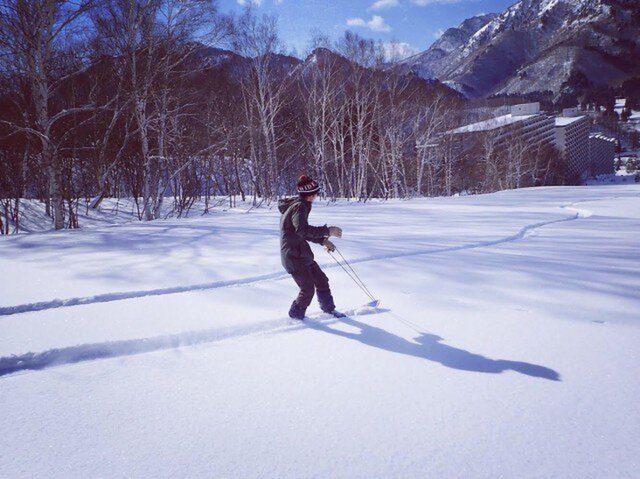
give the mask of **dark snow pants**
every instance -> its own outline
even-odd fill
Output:
[[[312,301],[315,291],[317,290],[319,302],[322,310],[328,312],[333,311],[335,307],[331,293],[328,278],[315,261],[309,267],[296,272],[291,275],[300,289],[300,291],[294,303],[304,312]]]

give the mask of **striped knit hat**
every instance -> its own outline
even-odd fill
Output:
[[[309,177],[305,175],[301,175],[299,179],[297,186],[297,190],[300,195],[305,196],[310,196],[320,191],[320,187],[318,182]]]

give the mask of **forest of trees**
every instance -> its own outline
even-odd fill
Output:
[[[19,231],[22,198],[42,200],[56,229],[79,227],[79,209],[98,208],[103,198],[132,198],[140,220],[158,219],[168,201],[173,215],[179,216],[200,199],[208,206],[213,196],[228,196],[232,205],[236,198],[257,203],[292,193],[296,178],[303,172],[318,177],[328,198],[391,198],[474,193],[563,181],[555,151],[529,151],[525,145],[510,144],[510,150],[495,151],[490,138],[461,153],[448,147],[445,133],[466,121],[465,100],[444,85],[393,71],[381,45],[349,32],[336,42],[315,34],[305,61],[284,54],[275,17],[257,15],[251,7],[236,17],[221,15],[212,0],[0,0],[0,227],[3,234]]]

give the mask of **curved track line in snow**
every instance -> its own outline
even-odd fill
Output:
[[[218,342],[223,340],[260,334],[299,330],[312,324],[284,318],[272,320],[206,330],[186,332],[163,336],[78,345],[62,348],[57,348],[37,353],[30,352],[25,354],[0,357],[0,377],[18,372],[30,370],[40,370],[52,367],[89,361],[142,354],[151,352]],[[360,316],[387,312],[388,310],[376,308],[362,308],[345,311],[346,316]],[[333,315],[322,313],[308,318],[313,323],[330,324],[339,321]]]
[[[381,254],[359,259],[351,260],[350,263],[359,263],[384,259],[392,259],[411,256],[442,253],[473,249],[492,246],[515,241],[523,239],[530,236],[531,232],[542,227],[557,223],[571,221],[582,217],[578,212],[570,217],[527,225],[521,229],[518,233],[495,240],[479,242],[457,246],[438,249],[426,250],[419,250],[400,253]],[[335,268],[335,265],[330,266]]]
[[[58,308],[116,301],[146,297],[200,291],[251,284],[284,279],[289,277],[289,273],[274,273],[240,279],[192,285],[163,288],[150,290],[109,293],[92,296],[61,299],[4,307],[0,307],[0,316],[5,316],[28,312],[33,312]],[[354,264],[385,259],[392,259],[415,256],[460,251],[492,246],[524,239],[530,235],[532,231],[548,225],[570,221],[590,216],[591,212],[584,210],[575,210],[576,213],[569,217],[526,225],[515,234],[495,240],[479,242],[456,246],[437,249],[419,250],[382,254],[351,260],[350,264]],[[335,264],[325,264],[321,266],[325,269],[339,267]],[[567,205],[561,207],[567,209],[579,201]]]
[[[63,299],[56,299],[48,301],[39,302],[7,307],[0,307],[0,316],[7,315],[73,306],[116,301],[153,296],[173,294],[221,288],[225,287],[242,285],[272,280],[282,279],[290,276],[286,273],[274,273],[264,275],[240,279],[192,285],[162,288],[150,290],[109,293],[92,296]]]
[[[39,370],[51,367],[88,361],[141,354],[156,351],[216,342],[226,339],[260,333],[300,329],[303,325],[292,324],[286,319],[275,320],[238,326],[199,331],[195,331],[149,338],[114,341],[100,343],[84,344],[63,348],[53,349],[38,353],[28,353],[18,356],[14,355],[0,358],[0,377],[25,370]]]
[[[220,341],[224,339],[287,328],[287,321],[282,319],[275,321],[270,321],[231,328],[214,329],[203,331],[195,331],[152,338],[136,339],[90,344],[82,344],[65,348],[53,349],[38,353],[28,353],[18,356],[8,356],[0,359],[0,377],[17,372],[29,370],[39,370],[62,365],[125,356],[129,356],[157,351]],[[291,329],[302,327],[291,325]]]
[[[575,212],[579,218],[587,218],[592,216],[593,212],[587,209],[575,208],[574,205],[587,202],[592,202],[595,200],[580,200],[561,207],[561,208],[569,210]],[[611,199],[609,198],[603,198],[596,201],[602,200]]]

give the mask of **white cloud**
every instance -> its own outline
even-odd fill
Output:
[[[263,5],[264,1],[265,0],[236,0],[238,4],[242,6],[251,5],[259,7]],[[274,5],[279,5],[283,4],[284,0],[273,0]]]
[[[347,20],[347,24],[348,26],[352,26],[365,27],[366,25],[366,21],[360,18],[352,18]]]
[[[384,18],[378,15],[374,15],[371,20],[367,21],[361,18],[351,18],[346,21],[348,26],[364,27],[376,32],[387,32],[391,31],[391,27],[387,24],[385,22]]]
[[[433,33],[433,37],[436,39],[438,39],[444,34],[445,30],[446,29],[441,28],[439,29]]]
[[[391,27],[385,23],[384,18],[378,15],[374,15],[372,19],[366,24],[372,31],[381,32],[387,32],[391,31]]]
[[[399,0],[377,0],[371,5],[370,10],[381,10],[386,8],[390,8],[399,6]]]
[[[412,2],[413,3],[420,6],[424,6],[436,4],[447,4],[460,3],[464,1],[470,1],[468,0],[411,0]]]
[[[390,42],[383,44],[384,53],[386,61],[398,61],[414,55],[418,53],[418,50],[407,43],[403,42]]]

